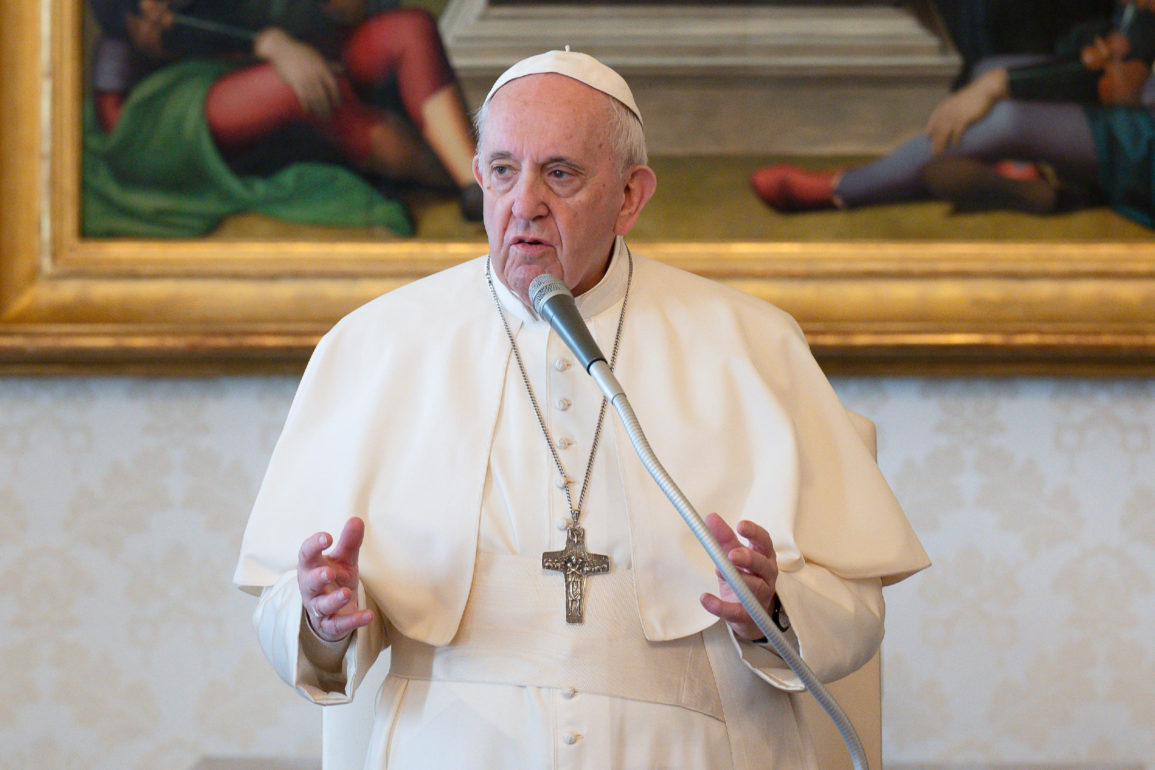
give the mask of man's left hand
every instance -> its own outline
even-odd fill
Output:
[[[769,608],[774,595],[778,570],[772,542],[769,533],[759,525],[745,519],[738,523],[736,534],[717,513],[711,513],[705,519],[706,526],[718,541],[730,560],[738,570],[762,607]],[[749,640],[762,638],[764,634],[743,607],[732,589],[723,579],[721,573],[717,573],[719,582],[719,595],[705,593],[700,598],[703,607],[712,614],[726,621],[735,634],[744,639]],[[748,545],[743,545],[738,535],[746,539]]]

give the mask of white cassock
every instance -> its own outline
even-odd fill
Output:
[[[700,594],[718,590],[713,565],[636,456],[611,407],[607,414],[581,519],[589,550],[610,556],[611,572],[586,578],[585,625],[565,624],[563,577],[541,569],[541,552],[564,548],[568,505],[487,284],[483,257],[393,291],[346,316],[319,344],[301,383],[245,532],[234,582],[261,597],[254,619],[262,647],[282,678],[316,703],[346,703],[377,654],[391,645],[391,671],[378,695],[366,768],[812,768],[814,756],[789,694],[800,689],[797,679],[772,650],[738,640],[699,604]],[[657,455],[698,510],[761,523],[773,537],[780,573],[776,589],[792,624],[790,639],[823,682],[843,677],[873,657],[883,636],[882,585],[902,579],[930,563],[868,450],[819,369],[793,319],[763,301],[635,255],[617,374]],[[354,514],[366,520],[359,600],[385,621],[357,631],[336,677],[319,670],[301,650],[302,616],[294,569],[301,542],[319,530],[336,534]],[[577,503],[602,396],[555,333],[495,279],[495,285]],[[630,260],[620,238],[606,278],[576,301],[594,336],[609,356],[622,307]]]

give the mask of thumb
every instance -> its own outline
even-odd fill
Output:
[[[329,555],[331,559],[342,562],[352,567],[357,567],[359,551],[364,539],[365,525],[361,518],[354,516],[348,520],[342,530],[337,543]]]

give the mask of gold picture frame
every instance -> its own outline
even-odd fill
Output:
[[[359,243],[88,239],[79,236],[79,201],[82,1],[78,0],[6,0],[0,7],[0,127],[0,154],[0,371],[11,374],[103,372],[169,374],[299,371],[319,336],[346,311],[391,288],[482,253],[483,241]],[[1155,371],[1155,238],[1152,243],[902,242],[646,242],[645,254],[735,286],[786,309],[799,320],[825,368],[840,373],[978,373],[1149,374]]]

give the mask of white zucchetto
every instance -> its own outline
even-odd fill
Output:
[[[565,51],[551,51],[526,58],[516,63],[499,76],[487,95],[483,104],[487,104],[501,87],[515,79],[536,74],[559,74],[573,79],[610,96],[623,104],[642,122],[641,113],[625,80],[615,71],[588,54],[568,51],[568,45]]]

